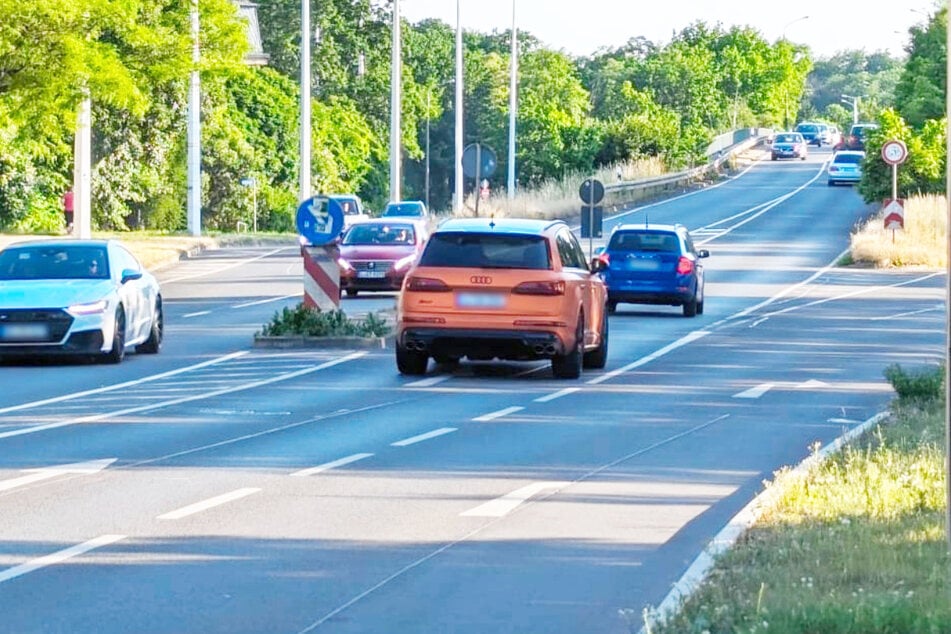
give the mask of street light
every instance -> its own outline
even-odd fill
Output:
[[[509,115],[509,131],[507,196],[510,201],[514,199],[516,186],[515,173],[515,153],[517,106],[517,85],[518,51],[516,15],[516,2],[513,0],[512,5],[511,55],[510,66],[510,92]]]
[[[428,210],[430,207],[430,140],[431,118],[431,106],[432,86],[428,86],[426,94],[426,130],[425,153],[425,205]],[[439,88],[450,84],[454,81],[450,79],[437,85]]]
[[[786,129],[789,129],[789,90],[787,85],[784,90],[784,125]],[[785,24],[782,31],[781,41],[787,41],[786,34],[787,28],[796,23],[809,19],[810,15],[804,15]]]
[[[853,113],[853,124],[858,124],[858,112],[859,102],[862,96],[856,96],[842,95],[840,100],[846,104],[851,105]]]
[[[805,15],[791,21],[784,25],[781,39],[786,41],[786,31],[788,27],[796,23],[809,19],[810,15]]]
[[[391,59],[391,97],[390,144],[390,201],[399,201],[401,197],[401,77],[401,13],[399,0],[393,0]]]

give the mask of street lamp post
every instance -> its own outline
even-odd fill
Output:
[[[513,0],[512,5],[511,53],[510,70],[509,136],[508,151],[507,197],[510,201],[514,199],[516,187],[515,174],[515,155],[516,133],[517,103],[517,60],[518,52],[517,31],[515,7],[516,2]]]
[[[453,210],[457,213],[461,212],[463,205],[463,176],[462,165],[463,143],[463,60],[461,14],[461,0],[457,0],[457,18],[455,48],[455,123],[454,138],[455,144],[454,167],[454,195]]]
[[[301,53],[300,86],[300,137],[299,141],[300,155],[299,190],[299,200],[304,201],[311,197],[311,128],[312,124],[311,109],[311,64],[310,21],[310,0],[301,0]]]
[[[858,112],[859,102],[861,98],[860,96],[841,95],[841,101],[851,106],[853,113],[853,124],[858,124]]]
[[[391,68],[391,111],[390,134],[390,201],[398,201],[401,197],[401,87],[401,25],[400,4],[399,0],[393,0]]]
[[[785,129],[789,129],[789,90],[787,85],[784,91],[784,123]],[[809,19],[810,15],[804,15],[785,24],[782,30],[782,34],[781,41],[787,41],[786,34],[787,28],[796,23]]]
[[[190,235],[195,236],[201,235],[201,177],[200,116],[200,77],[199,73],[200,51],[200,33],[198,0],[192,0],[191,4],[192,66],[189,90],[187,124],[187,228]]]

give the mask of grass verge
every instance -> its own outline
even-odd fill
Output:
[[[919,266],[931,268],[945,268],[947,264],[947,199],[943,196],[926,195],[908,198],[905,203],[904,220],[904,230],[891,231],[885,229],[881,212],[862,225],[851,237],[851,254],[853,262],[870,264],[882,268],[906,266]]]
[[[943,371],[906,372],[894,365],[885,372],[899,394],[888,420],[801,478],[792,478],[788,472],[778,473],[775,483],[783,493],[738,544],[718,560],[703,584],[666,623],[648,623],[644,629],[651,634],[787,633],[792,634],[934,634],[951,632],[951,561],[945,536],[945,483]]]

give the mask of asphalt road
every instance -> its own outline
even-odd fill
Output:
[[[121,366],[46,363],[0,366],[0,613],[9,632],[288,632],[636,632],[642,608],[658,603],[712,536],[762,488],[763,479],[882,410],[893,395],[881,372],[888,364],[925,365],[944,355],[944,277],[927,271],[890,272],[834,266],[847,246],[849,229],[869,211],[850,187],[827,188],[822,167],[829,153],[816,151],[807,162],[761,162],[736,179],[629,213],[613,222],[682,222],[708,250],[706,314],[687,320],[678,308],[622,305],[612,318],[608,367],[573,381],[555,380],[545,363],[464,363],[454,370],[432,366],[424,379],[399,376],[389,351],[268,351],[251,349],[251,336],[278,308],[299,302],[301,265],[295,248],[249,248],[215,251],[161,271],[168,326],[165,346],[158,356],[129,354]],[[392,294],[343,300],[345,309],[357,313],[393,306]]]

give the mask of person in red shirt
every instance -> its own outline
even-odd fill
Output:
[[[62,202],[65,218],[67,233],[71,233],[73,228],[74,212],[74,203],[73,199],[74,195],[72,190],[68,190],[63,195]]]

